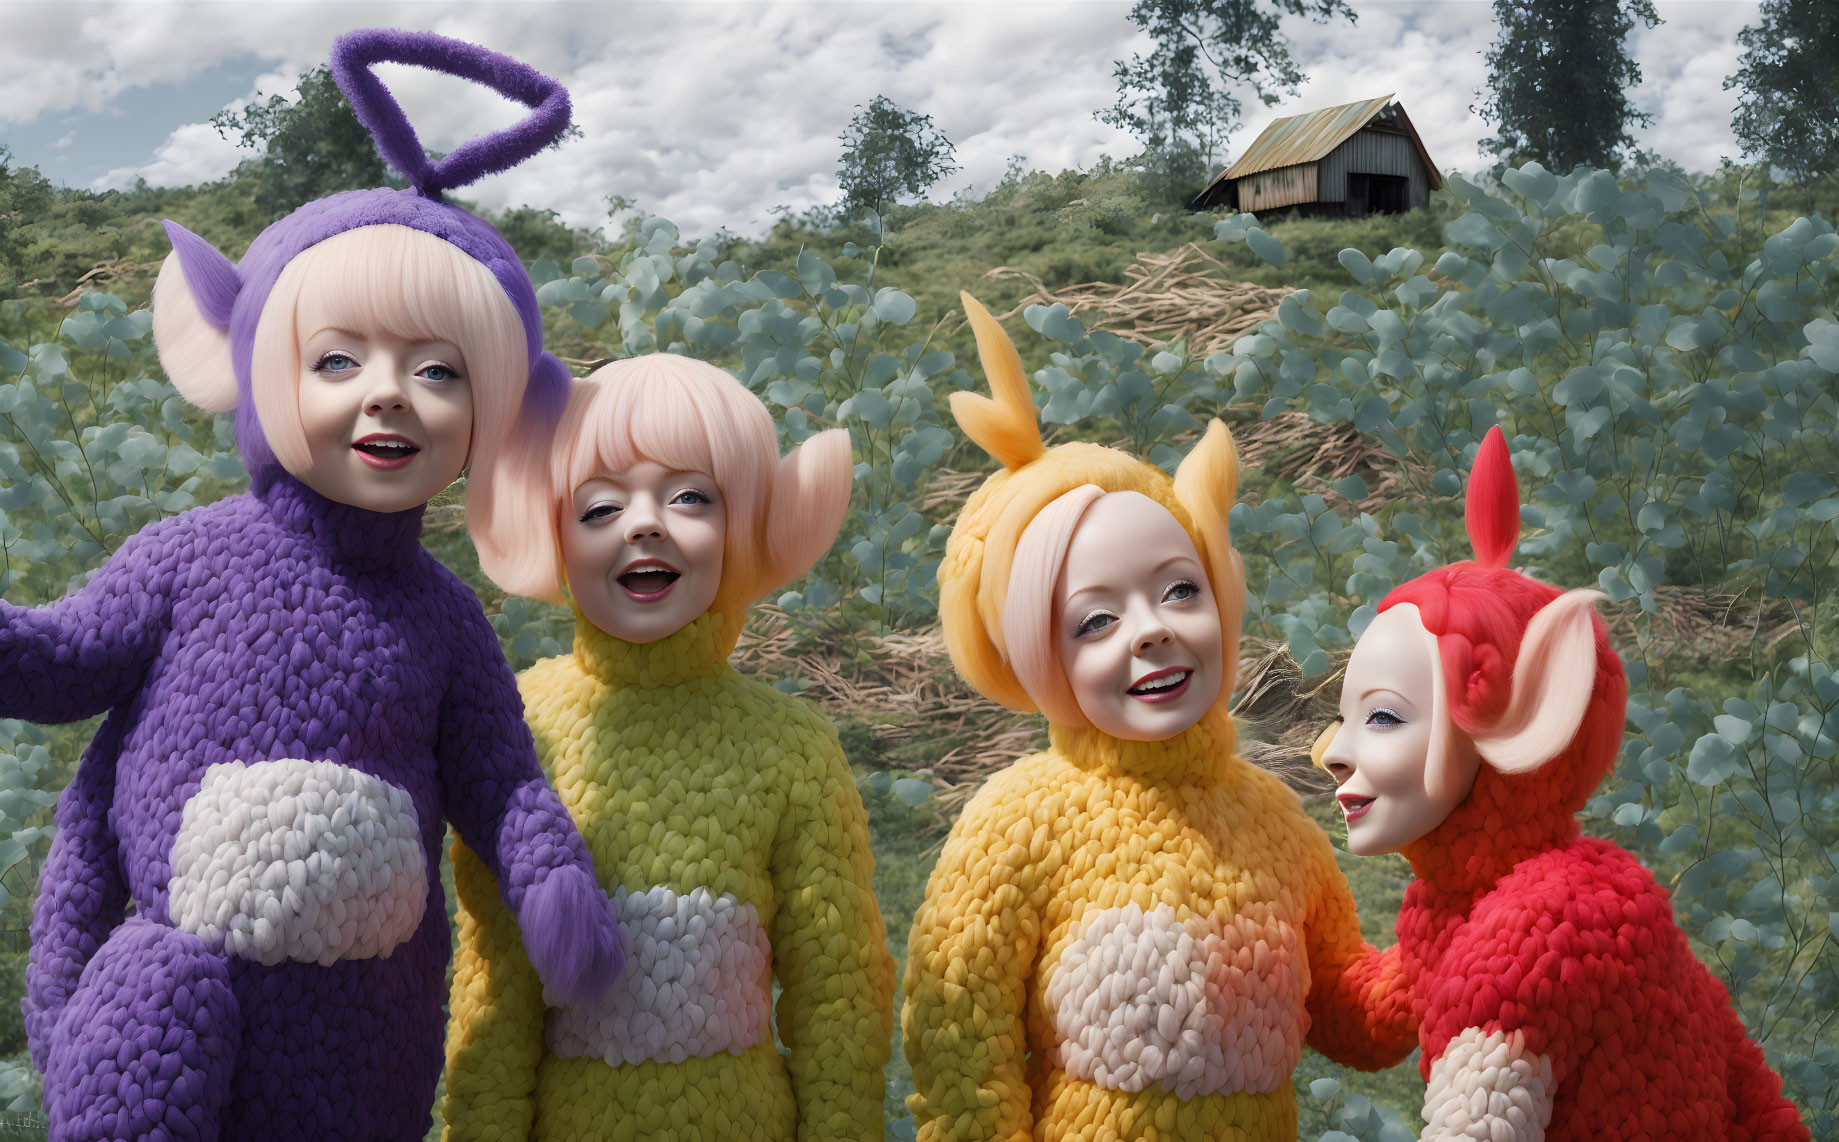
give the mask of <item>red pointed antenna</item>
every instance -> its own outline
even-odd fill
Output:
[[[1485,436],[1472,467],[1465,502],[1466,527],[1477,562],[1486,567],[1506,567],[1517,543],[1521,527],[1519,491],[1507,444],[1499,425],[1491,428]]]

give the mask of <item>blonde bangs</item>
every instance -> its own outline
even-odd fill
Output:
[[[362,227],[333,236],[301,252],[283,269],[263,309],[253,345],[252,386],[257,414],[273,451],[284,467],[298,471],[310,463],[297,405],[302,342],[321,329],[334,328],[360,333],[383,333],[407,340],[444,340],[459,347],[473,402],[473,464],[488,463],[499,450],[519,412],[528,375],[529,359],[522,322],[500,284],[484,265],[441,238],[407,226],[391,224]]]

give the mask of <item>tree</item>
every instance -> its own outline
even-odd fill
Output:
[[[1839,10],[1828,0],[1762,0],[1759,23],[1744,28],[1738,38],[1744,49],[1737,73],[1725,79],[1723,87],[1742,91],[1731,126],[1746,155],[1757,156],[1793,173],[1804,186],[1816,176],[1839,169]]]
[[[236,111],[224,110],[210,120],[223,138],[234,138],[242,147],[263,150],[261,157],[244,162],[238,172],[258,179],[256,207],[276,219],[306,202],[338,191],[404,184],[402,179],[383,162],[368,131],[362,126],[325,65],[301,74],[297,99],[289,101],[278,95]]]
[[[1279,26],[1284,14],[1303,16],[1322,22],[1343,16],[1351,23],[1357,18],[1344,0],[1138,0],[1129,15],[1133,23],[1157,42],[1153,53],[1114,64],[1119,96],[1113,107],[1095,113],[1102,122],[1128,129],[1144,144],[1146,154],[1163,173],[1210,174],[1215,154],[1226,136],[1240,125],[1242,105],[1234,87],[1248,87],[1264,105],[1275,104],[1280,93],[1294,95],[1304,77]]]
[[[595,235],[589,231],[568,226],[556,211],[522,205],[488,219],[526,263],[548,258],[566,265],[578,255],[592,252],[596,245]]]
[[[27,252],[33,242],[28,227],[43,220],[56,197],[52,186],[34,166],[17,166],[10,148],[0,143],[0,296],[9,296],[29,270]]]
[[[854,116],[840,138],[845,145],[836,177],[844,195],[842,204],[845,215],[864,209],[879,211],[904,193],[919,196],[946,174],[956,171],[954,147],[928,116],[902,108],[885,96],[877,96]]]
[[[1501,34],[1488,53],[1489,93],[1477,110],[1497,126],[1497,134],[1480,142],[1511,166],[1535,160],[1553,172],[1567,173],[1579,164],[1614,169],[1637,154],[1629,127],[1651,123],[1651,116],[1636,109],[1626,93],[1641,82],[1642,72],[1627,52],[1627,36],[1637,19],[1651,28],[1660,22],[1651,0],[1493,0]]]

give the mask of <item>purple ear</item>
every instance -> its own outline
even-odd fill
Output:
[[[380,28],[349,32],[336,40],[331,53],[331,72],[362,123],[370,131],[383,158],[402,173],[419,192],[438,198],[443,190],[465,186],[489,174],[508,169],[554,142],[568,128],[571,102],[559,83],[517,60],[466,42],[427,33]],[[384,61],[402,63],[473,80],[534,109],[531,115],[512,127],[463,144],[436,164],[431,164],[402,109],[370,68]]]
[[[234,303],[242,287],[242,280],[235,265],[207,241],[174,222],[165,219],[162,224],[180,261],[193,302],[207,322],[220,331],[227,331]]]

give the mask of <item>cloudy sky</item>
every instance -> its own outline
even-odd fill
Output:
[[[1112,61],[1149,48],[1127,20],[1128,0],[1061,2],[523,3],[103,3],[0,0],[0,144],[65,185],[108,188],[135,180],[178,186],[221,177],[243,156],[207,123],[222,108],[290,89],[299,72],[325,60],[332,38],[350,28],[385,24],[426,29],[482,43],[531,63],[569,86],[583,137],[469,189],[468,196],[493,209],[526,203],[555,209],[576,225],[606,223],[608,195],[622,195],[694,233],[760,231],[780,206],[798,210],[837,198],[838,135],[856,107],[881,94],[928,114],[955,144],[961,171],[935,188],[934,198],[995,183],[1012,154],[1051,172],[1135,151],[1131,138],[1092,117],[1113,99]],[[1487,166],[1476,145],[1489,127],[1471,112],[1495,29],[1487,0],[1351,0],[1357,24],[1289,24],[1295,52],[1310,80],[1271,110],[1253,103],[1229,150],[1241,150],[1272,117],[1397,91],[1439,167],[1472,170]],[[1708,169],[1737,152],[1728,128],[1734,93],[1720,88],[1738,56],[1737,31],[1756,19],[1756,4],[1739,0],[1660,0],[1661,27],[1634,33],[1633,50],[1646,78],[1632,98],[1655,118],[1641,142],[1691,169]],[[518,118],[518,109],[489,92],[408,67],[380,68],[428,146],[442,151]]]

